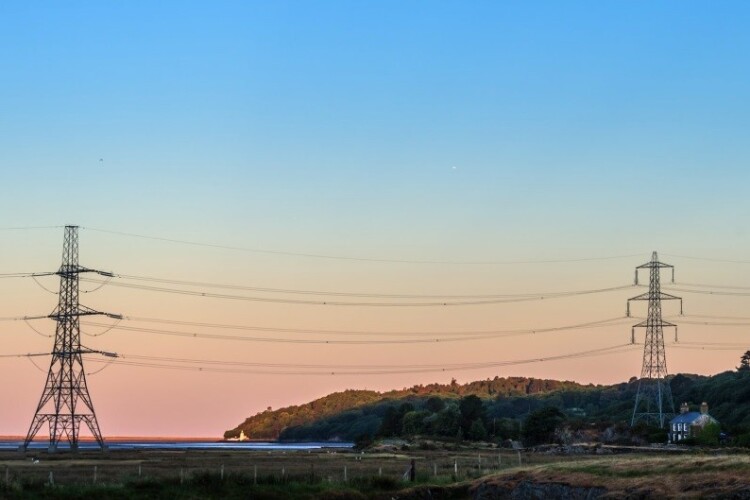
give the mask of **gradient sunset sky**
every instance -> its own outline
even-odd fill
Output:
[[[449,295],[523,294],[601,289],[632,284],[634,267],[649,260],[653,249],[675,267],[678,283],[750,287],[750,64],[750,5],[746,2],[643,1],[457,2],[5,2],[0,3],[0,227],[0,273],[55,271],[60,264],[63,229],[7,229],[80,224],[81,264],[122,274],[253,287],[380,294]],[[260,410],[302,403],[344,388],[391,389],[423,383],[517,375],[602,383],[621,382],[641,373],[641,346],[611,355],[460,370],[449,365],[535,359],[627,344],[635,318],[623,319],[627,298],[644,292],[638,288],[546,300],[478,305],[377,307],[274,303],[169,294],[117,286],[118,280],[96,292],[81,295],[82,304],[131,317],[118,325],[200,333],[320,340],[334,335],[227,330],[135,322],[134,317],[287,329],[373,331],[370,341],[404,338],[386,333],[532,329],[622,319],[602,327],[453,342],[343,345],[214,340],[153,334],[85,325],[83,344],[127,355],[286,365],[384,365],[386,371],[416,365],[447,367],[436,372],[365,375],[290,375],[196,371],[89,363],[89,386],[104,435],[218,436]],[[750,343],[750,289],[715,288],[739,293],[721,296],[680,292],[689,318],[677,318],[678,305],[665,303],[665,314],[680,325],[681,342],[748,344],[724,350],[667,347],[668,371],[710,374],[734,368]],[[0,435],[25,435],[42,389],[49,360],[0,357]],[[58,299],[28,278],[0,279],[0,318],[49,314]],[[0,321],[0,355],[50,351],[53,323]],[[306,298],[299,295],[212,288],[212,292],[259,297]],[[735,326],[700,325],[701,316],[737,317]],[[115,232],[202,243],[213,247],[134,237]],[[40,279],[40,284],[55,291],[55,277]],[[636,304],[633,315],[644,316],[645,304]]]

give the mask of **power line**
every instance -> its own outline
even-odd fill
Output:
[[[485,299],[508,298],[535,298],[540,296],[549,297],[574,295],[609,291],[609,289],[579,290],[575,291],[508,293],[474,294],[455,295],[449,294],[414,294],[392,293],[353,292],[322,290],[298,289],[263,287],[182,280],[155,277],[114,274],[115,277],[127,280],[141,281],[197,287],[215,288],[284,294],[356,297],[367,298],[393,298],[416,299],[434,298],[453,299]],[[633,285],[625,285],[626,289]]]
[[[0,317],[0,321],[20,321],[25,319],[24,317],[20,316],[18,317]]]
[[[703,290],[686,288],[674,287],[666,287],[664,288],[670,291],[674,291],[686,293],[699,294],[705,295],[726,296],[736,296],[741,297],[750,296],[750,292],[735,292],[719,290]]]
[[[57,292],[46,287],[39,281],[36,275],[32,275],[31,277],[34,282],[42,289],[47,292],[51,294],[58,295],[59,292]]]
[[[300,365],[267,364],[234,362],[208,360],[151,357],[132,355],[123,356],[124,359],[111,360],[111,364],[165,369],[225,373],[291,375],[375,375],[457,371],[469,370],[545,362],[569,359],[575,359],[627,352],[634,349],[632,343],[560,355],[519,360],[498,361],[444,365],[375,365],[383,367],[361,370],[361,366],[350,365],[349,369],[339,367],[343,365],[305,365],[313,368],[309,370],[292,370]],[[215,364],[237,366],[246,366],[276,368],[289,368],[289,370],[277,371],[229,368],[222,368],[211,366]],[[92,357],[91,362],[107,362]],[[205,364],[210,366],[188,366],[191,364]]]
[[[23,358],[30,357],[49,356],[52,354],[50,353],[22,353],[18,354],[0,354],[0,358]]]
[[[749,345],[745,344],[723,345],[724,346],[714,345],[703,346],[701,345],[687,345],[675,344],[670,347],[674,348],[688,350],[715,351],[733,351],[745,349],[748,349]]]
[[[24,321],[29,328],[31,330],[40,336],[50,338],[54,336],[51,334],[45,334],[36,329],[27,319],[24,319]]]
[[[284,328],[249,325],[237,325],[201,322],[194,322],[178,320],[125,316],[124,319],[130,321],[210,328],[237,330],[262,331],[266,332],[331,335],[376,336],[428,336],[497,335],[525,333],[532,334],[553,331],[565,330],[598,326],[625,320],[623,316],[568,325],[549,327],[497,330],[419,331],[346,330],[315,329],[303,328]]]
[[[735,320],[750,320],[750,316],[734,316],[716,315],[694,314],[687,314],[682,317],[695,318],[705,318],[714,319]]]
[[[468,265],[502,265],[525,264],[570,263],[620,259],[637,257],[638,254],[564,259],[517,260],[499,261],[467,261],[433,260],[393,259],[320,254],[274,250],[226,245],[192,241],[146,235],[88,227],[81,227],[86,230],[121,236],[193,246],[263,254],[322,259],[404,264]]]
[[[750,322],[726,322],[704,321],[689,321],[681,320],[679,324],[685,324],[707,326],[720,326],[729,327],[746,326],[750,326]]]
[[[750,264],[750,261],[744,260],[721,259],[715,258],[704,257],[696,256],[690,256],[674,254],[663,254],[671,257],[687,259],[701,261],[722,263],[735,264]]]
[[[19,278],[30,277],[34,277],[36,273],[4,273],[0,274],[0,279],[9,278]]]
[[[113,329],[117,327],[117,325],[121,322],[123,318],[117,318],[113,324],[107,327],[102,331],[94,334],[86,332],[82,330],[82,333],[90,337],[97,337],[102,336],[109,332]]]
[[[476,332],[367,332],[361,332],[283,329],[273,328],[209,324],[205,323],[173,322],[166,320],[160,320],[154,321],[171,324],[188,325],[198,325],[204,327],[221,328],[237,330],[251,330],[277,332],[339,335],[404,336],[421,336],[432,335],[432,338],[347,340],[337,339],[323,339],[266,337],[215,334],[199,332],[191,332],[119,325],[107,325],[88,321],[84,325],[108,328],[110,330],[119,330],[140,333],[189,338],[232,341],[303,344],[360,345],[401,344],[418,344],[444,342],[457,342],[481,340],[504,337],[539,334],[558,331],[596,328],[614,325],[626,319],[622,317],[574,325],[547,328]]]
[[[27,230],[31,230],[54,229],[59,229],[65,226],[20,226],[18,227],[0,227],[0,231],[8,231]]]
[[[684,342],[680,342],[673,345],[694,346],[746,346],[750,345],[750,343],[730,342]]]
[[[750,290],[750,287],[746,286],[726,285],[707,284],[691,283],[678,282],[677,285],[680,286],[685,286],[701,288],[710,288],[729,289]]]
[[[421,294],[357,292],[266,287],[186,280],[122,274],[106,273],[104,281],[82,277],[80,280],[98,285],[96,288],[81,292],[88,293],[96,291],[108,284],[114,277],[127,280],[196,287],[213,288],[281,294],[368,298],[416,299],[484,299],[488,300],[499,299],[522,299],[535,300],[600,293],[631,288],[635,285],[625,285],[596,289],[540,292],[506,293],[474,294]],[[0,276],[9,278],[30,277],[44,290],[54,294],[59,293],[45,287],[38,281],[37,277],[53,275],[57,273],[8,273]],[[146,285],[140,285],[144,290],[148,290],[190,294],[203,296],[208,294],[203,292],[164,287],[150,287]],[[113,283],[114,286],[133,288],[138,288],[139,284]],[[444,301],[432,303],[426,305],[446,305]],[[325,302],[329,305],[344,305],[334,302]],[[244,298],[236,295],[230,298]],[[355,303],[354,305],[364,305],[364,303]],[[251,296],[246,300],[253,300]],[[312,301],[303,301],[307,304]],[[221,295],[227,298],[231,296]]]
[[[37,316],[28,316],[6,317],[0,317],[0,321],[23,321],[30,320],[47,319],[51,319],[49,315],[41,315]]]
[[[630,289],[635,285],[626,285],[597,289],[572,292],[555,293],[548,295],[524,296],[492,299],[455,301],[441,300],[422,302],[365,302],[298,299],[254,296],[238,295],[205,291],[180,289],[174,288],[127,283],[111,282],[110,286],[140,290],[174,294],[230,300],[234,300],[275,303],[305,305],[379,307],[430,307],[453,306],[470,306],[533,301],[566,297],[595,294]],[[83,282],[102,283],[101,281],[81,278]]]

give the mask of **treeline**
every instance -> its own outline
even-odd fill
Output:
[[[306,404],[287,407],[277,410],[268,409],[248,418],[239,426],[224,433],[224,439],[239,437],[242,430],[250,439],[278,439],[283,430],[329,417],[350,409],[360,407],[381,400],[383,395],[375,391],[353,390],[347,390],[323,397]]]
[[[478,397],[472,394],[458,398],[411,396],[404,398],[390,398],[301,425],[285,429],[279,437],[283,440],[331,440],[364,441],[385,437],[402,437],[427,436],[475,441],[517,439],[524,437],[521,431],[523,421],[529,415],[546,408],[566,408],[565,412],[560,412],[565,418],[582,419],[585,415],[584,407],[594,411],[602,401],[619,401],[620,397],[612,397],[612,392],[630,392],[631,388],[624,383],[622,387],[565,389],[556,392],[513,396],[497,396],[491,399]]]
[[[260,414],[245,421],[245,433],[250,437],[289,440],[331,440],[366,441],[381,437],[400,437],[429,436],[470,440],[491,440],[522,439],[527,445],[560,438],[562,434],[590,429],[626,434],[636,432],[644,439],[658,441],[664,433],[644,428],[628,431],[638,380],[607,386],[584,386],[573,383],[518,378],[506,379],[497,378],[463,385],[455,384],[419,386],[383,394],[370,391],[349,391],[334,394],[308,404]],[[674,375],[669,380],[676,408],[684,401],[696,411],[702,401],[708,402],[710,414],[720,422],[722,431],[729,434],[735,444],[750,445],[750,370],[738,370],[709,377],[685,374]],[[226,434],[238,433],[242,426]]]
[[[492,398],[544,393],[566,389],[580,389],[593,388],[593,385],[581,385],[574,382],[518,377],[496,378],[460,384],[453,378],[449,384],[438,384],[418,385],[408,388],[381,393],[374,391],[350,390],[334,393],[302,405],[286,407],[276,410],[268,409],[248,418],[238,426],[224,433],[224,438],[237,438],[242,430],[250,439],[270,439],[287,438],[281,433],[288,429],[309,424],[330,418],[335,422],[330,425],[321,422],[322,426],[329,429],[324,434],[331,437],[324,439],[349,439],[352,434],[352,430],[345,432],[343,436],[337,434],[351,427],[356,427],[356,432],[366,432],[372,434],[377,430],[386,407],[381,407],[376,403],[397,400],[419,400],[424,397],[439,396],[445,399],[457,399],[463,396],[472,395],[482,398]],[[375,408],[361,408],[374,403]],[[304,439],[315,439],[310,436]]]

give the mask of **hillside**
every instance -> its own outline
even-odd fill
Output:
[[[283,431],[292,427],[308,425],[314,422],[378,402],[397,400],[418,399],[433,396],[449,399],[457,399],[464,396],[473,395],[483,398],[494,398],[546,393],[562,390],[580,390],[595,387],[591,385],[584,386],[574,382],[518,377],[496,378],[459,384],[454,380],[449,384],[437,384],[421,385],[382,393],[374,391],[356,390],[348,390],[331,394],[302,405],[291,406],[275,410],[266,410],[248,418],[236,427],[224,433],[224,438],[237,438],[242,430],[250,439],[278,439]],[[358,422],[358,426],[369,430],[379,418],[376,414],[372,414],[363,422]],[[347,435],[359,430],[353,428]],[[325,439],[336,437],[327,435]]]
[[[583,385],[575,383],[517,377],[497,378],[461,384],[432,384],[385,392],[350,390],[329,395],[307,404],[259,413],[225,433],[225,437],[236,437],[242,431],[252,439],[321,440],[347,440],[370,439],[374,437],[428,435],[439,437],[478,439],[519,439],[521,424],[529,415],[547,408],[556,408],[559,412],[556,417],[579,429],[586,425],[593,425],[599,428],[629,424],[637,385],[637,380],[606,386]],[[682,401],[691,403],[694,408],[702,401],[708,402],[711,415],[718,419],[724,431],[739,439],[738,444],[750,443],[750,370],[724,372],[710,377],[687,374],[679,374],[668,378],[677,408]]]
[[[351,409],[381,400],[383,395],[375,391],[357,390],[347,390],[342,392],[337,392],[302,405],[291,406],[275,410],[268,409],[248,418],[238,426],[224,433],[224,439],[240,437],[241,430],[251,439],[277,439],[283,430],[291,426],[297,426],[312,422]]]

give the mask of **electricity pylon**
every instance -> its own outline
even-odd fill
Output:
[[[81,267],[78,262],[78,226],[65,226],[62,266],[56,273],[42,273],[38,275],[56,275],[60,276],[59,301],[58,306],[48,317],[55,320],[57,324],[51,362],[45,386],[22,449],[26,449],[37,433],[46,422],[49,426],[49,451],[54,452],[62,440],[67,440],[72,450],[77,450],[81,423],[85,423],[101,449],[105,447],[87,385],[82,358],[84,354],[100,354],[116,358],[116,354],[89,349],[80,344],[80,316],[104,315],[121,320],[121,316],[99,312],[79,304],[79,274],[93,272],[110,278],[112,274]]]
[[[629,299],[627,303],[627,316],[630,316],[630,300],[648,300],[648,314],[646,320],[633,326],[631,333],[631,342],[635,343],[635,328],[646,328],[642,369],[639,381],[631,423],[633,425],[640,420],[656,423],[660,427],[664,427],[665,423],[675,412],[670,386],[666,380],[667,372],[663,327],[675,327],[675,340],[677,340],[677,326],[662,319],[661,300],[680,300],[680,312],[682,316],[682,298],[661,292],[660,285],[660,269],[669,267],[672,272],[672,282],[674,282],[674,266],[659,262],[657,252],[653,251],[651,262],[635,267],[635,284],[638,285],[638,270],[649,269],[649,288],[648,292]]]

